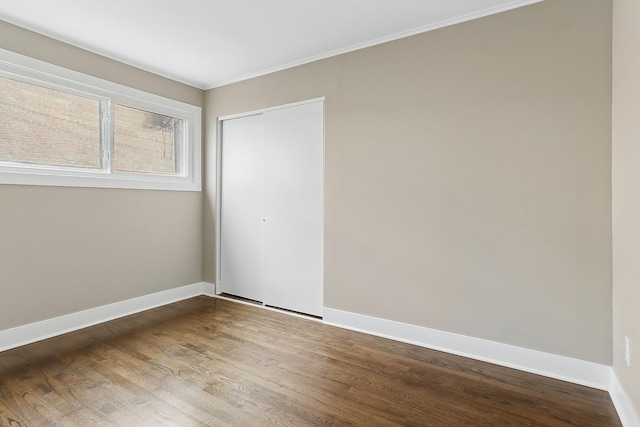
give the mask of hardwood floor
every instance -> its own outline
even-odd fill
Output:
[[[204,297],[198,297],[9,351],[0,353],[0,426],[261,426],[265,425],[452,426],[621,426],[607,392],[605,392],[401,343],[344,330],[234,302]]]

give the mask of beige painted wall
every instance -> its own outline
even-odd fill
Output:
[[[202,193],[196,192],[149,191],[0,185],[0,330],[201,281],[202,259]],[[200,106],[204,104],[204,92],[53,40],[0,21],[0,47],[9,50],[125,85]]]
[[[326,95],[326,157],[325,306],[380,317],[601,363],[611,364],[611,1],[594,0],[551,0],[538,4],[294,68],[207,92],[207,121],[204,272],[206,281],[215,281],[215,117]]]
[[[171,80],[78,48],[21,28],[0,20],[0,48],[15,52],[53,64],[134,88],[198,106],[203,106],[204,100],[204,92],[199,89]]]
[[[637,47],[640,36],[640,3],[636,0],[614,0],[613,29],[613,294],[613,365],[617,376],[635,406],[636,412],[640,415],[640,146],[640,52]],[[624,336],[630,337],[632,344],[632,368],[627,368],[624,355]]]

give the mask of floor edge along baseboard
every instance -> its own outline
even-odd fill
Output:
[[[611,383],[611,367],[591,362],[519,347],[501,343],[413,325],[334,309],[324,308],[324,320],[327,324],[420,346],[495,364],[603,390],[609,390]]]
[[[640,416],[633,406],[628,396],[620,383],[614,370],[612,368],[611,373],[611,388],[609,391],[610,395],[619,417],[624,427],[640,427]]]
[[[325,308],[323,319],[325,324],[378,336],[521,370],[608,391],[611,385],[611,367],[590,362],[499,343],[423,327],[329,308]],[[157,307],[201,295],[214,296],[214,284],[201,282],[77,312],[0,331],[0,351],[7,350]],[[290,313],[275,310],[284,314]]]
[[[640,422],[634,408],[611,367],[591,362],[514,346],[399,322],[329,308],[325,308],[322,322],[325,324],[424,347],[478,360],[598,389],[608,391],[624,427],[640,427]],[[98,307],[0,331],[0,352],[8,350],[119,318],[201,295],[215,297],[215,284],[201,282]],[[274,310],[287,315],[291,314],[278,310]]]
[[[394,340],[490,363],[601,390],[608,392],[624,427],[640,427],[640,419],[628,396],[620,384],[611,366],[591,362],[471,337],[418,326],[329,308],[325,308],[323,318],[325,324]]]
[[[0,352],[71,332],[98,324],[179,301],[201,295],[213,296],[213,288],[211,284],[205,282],[201,282],[143,296],[93,308],[4,330],[0,331]]]

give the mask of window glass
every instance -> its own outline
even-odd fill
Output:
[[[6,78],[0,76],[0,161],[91,169],[101,169],[101,150],[100,101],[75,95]]]
[[[113,166],[115,171],[168,175],[182,175],[180,165],[182,155],[180,151],[184,144],[184,120],[120,105],[114,105],[113,110],[114,134],[113,138],[114,150]]]

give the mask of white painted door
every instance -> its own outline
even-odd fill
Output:
[[[263,300],[265,304],[322,317],[323,299],[323,193],[324,135],[323,102],[315,102],[271,111],[264,113],[264,165],[263,210],[264,214],[263,233]]]
[[[267,305],[322,317],[323,299],[323,180],[324,158],[324,102],[318,101],[268,110],[252,116],[223,120],[220,162],[220,252],[219,291],[260,301]]]
[[[263,150],[262,115],[244,117],[222,121],[222,130],[220,204],[220,254],[219,291],[255,300],[262,301],[262,218]]]

